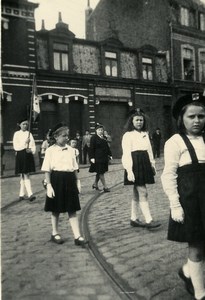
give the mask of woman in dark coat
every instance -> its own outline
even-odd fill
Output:
[[[93,189],[99,190],[98,185],[100,179],[102,183],[104,188],[103,187],[104,192],[110,192],[110,191],[107,186],[105,180],[104,173],[108,171],[108,163],[110,158],[111,160],[112,156],[111,151],[109,147],[106,139],[104,136],[104,126],[101,124],[97,123],[95,127],[96,133],[96,134],[91,137],[90,146],[90,157],[91,165],[89,171],[89,172],[93,173],[95,172],[96,174],[95,181],[93,185],[92,186]]]

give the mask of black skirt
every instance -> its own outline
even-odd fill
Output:
[[[31,172],[35,172],[35,166],[34,157],[32,153],[28,153],[27,154],[26,149],[22,149],[24,150],[18,151],[16,153],[15,172],[15,174],[27,174]]]
[[[92,162],[91,165],[89,169],[89,172],[92,173],[103,174],[108,171],[108,161],[106,162],[97,162],[93,164]]]
[[[141,151],[135,151],[130,154],[132,154],[133,166],[132,170],[134,174],[135,178],[135,182],[132,182],[128,180],[127,176],[127,172],[125,169],[124,176],[124,185],[133,185],[142,186],[146,184],[152,184],[155,182],[154,179],[154,174],[150,161],[149,156],[147,151],[143,151],[139,150]]]
[[[51,176],[51,184],[53,188],[55,193],[55,197],[50,199],[47,195],[46,198],[45,206],[44,210],[59,213],[63,213],[67,212],[69,213],[73,213],[81,209],[78,194],[79,194],[76,182],[76,178],[74,172],[72,172],[52,171]]]
[[[178,190],[180,197],[179,201],[184,211],[185,218],[183,224],[174,221],[170,215],[168,230],[168,240],[176,241],[181,242],[196,242],[205,241],[205,164],[198,163],[197,165],[189,165],[183,166],[178,169],[178,179],[177,177]]]

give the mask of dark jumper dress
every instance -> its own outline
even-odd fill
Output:
[[[194,242],[205,241],[205,163],[199,163],[193,146],[187,136],[181,134],[181,135],[187,147],[191,157],[192,164],[183,166],[178,168],[178,179],[177,177],[178,191],[180,197],[179,201],[184,211],[185,218],[183,224],[174,221],[170,215],[168,230],[168,240],[176,241],[181,242]]]

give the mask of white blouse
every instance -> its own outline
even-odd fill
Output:
[[[30,148],[33,154],[35,154],[36,150],[35,142],[31,132],[29,136],[29,132],[29,131],[26,130],[26,131],[19,130],[14,133],[13,140],[13,146],[15,151],[20,151],[27,148],[27,146],[26,141],[28,137],[30,138],[29,148]]]
[[[52,170],[59,171],[72,172],[79,169],[78,165],[76,161],[75,149],[68,145],[65,145],[65,147],[61,147],[55,144],[46,149],[45,156],[41,170],[45,172],[51,172]]]
[[[170,201],[170,207],[172,208],[180,206],[179,201],[179,195],[177,189],[177,169],[182,166],[187,165],[192,163],[190,155],[188,150],[183,140],[179,134],[175,134],[165,143],[164,154],[165,166],[161,177],[163,188]],[[199,163],[205,163],[205,144],[202,136],[198,136],[194,137],[189,135],[188,137],[194,148],[198,159]]]
[[[122,151],[123,149],[122,162],[123,166],[127,171],[128,172],[132,170],[133,163],[131,153],[132,152],[139,150],[144,150],[148,152],[149,158],[152,166],[155,168],[155,161],[153,157],[153,154],[151,145],[148,133],[146,132],[139,132],[135,130],[134,130],[130,132],[126,132],[123,136],[122,141]]]

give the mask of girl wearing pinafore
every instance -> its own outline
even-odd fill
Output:
[[[133,198],[131,201],[131,216],[130,225],[134,227],[138,227],[155,228],[160,226],[160,222],[154,221],[151,215],[148,201],[147,196],[147,191],[146,184],[154,184],[155,166],[155,162],[153,156],[152,149],[148,133],[146,131],[146,121],[144,112],[140,109],[136,109],[129,118],[126,124],[125,129],[125,133],[122,139],[122,148],[123,152],[122,159],[122,163],[125,170],[124,185],[133,184]],[[145,222],[140,221],[138,218],[138,203],[145,219]]]
[[[74,241],[75,245],[84,246],[85,242],[80,233],[78,220],[76,212],[81,209],[79,200],[78,181],[77,174],[78,166],[74,149],[67,144],[68,140],[68,127],[61,123],[56,125],[52,131],[52,135],[55,141],[55,143],[46,150],[45,156],[42,167],[42,171],[45,171],[45,176],[47,184],[47,193],[45,205],[45,211],[51,212],[52,234],[50,240],[58,244],[62,244],[64,241],[58,231],[58,222],[60,213],[68,213],[70,223],[74,236]]]
[[[205,138],[204,134],[205,126],[205,97],[199,95],[195,101],[192,94],[180,98],[176,103],[173,109],[173,114],[177,121],[179,133],[174,135],[166,142],[164,151],[165,165],[163,173],[161,178],[164,190],[169,199],[171,212],[168,229],[168,239],[174,241],[188,243],[188,260],[179,270],[178,274],[184,282],[187,290],[190,294],[194,295],[197,300],[205,300],[205,290],[203,278],[203,263],[205,252]]]

